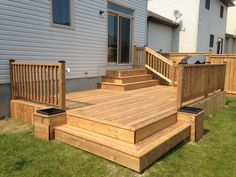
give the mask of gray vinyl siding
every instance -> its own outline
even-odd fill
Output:
[[[80,78],[101,76],[104,72],[104,69],[110,67],[107,64],[107,0],[72,0],[74,3],[74,30],[51,27],[51,4],[50,0],[1,0],[0,3],[0,84],[9,83],[9,72],[8,59],[15,59],[19,61],[41,62],[48,63],[56,62],[60,60],[66,60],[66,67],[70,68],[71,72],[67,74],[66,78]],[[142,46],[146,44],[146,18],[147,0],[113,0],[115,2],[129,7],[135,9],[134,17],[134,45]],[[105,15],[101,16],[98,12],[101,10],[105,11]]]

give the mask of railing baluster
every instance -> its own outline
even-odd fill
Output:
[[[40,102],[43,102],[43,67],[41,64],[40,69]]]
[[[36,76],[36,66],[35,64],[33,68],[34,78],[33,76],[34,84],[34,91],[33,89],[34,93],[34,100],[38,99],[37,98],[37,89]]]
[[[65,109],[65,62],[61,62],[58,64],[53,65],[51,64],[34,64],[15,62],[9,62],[10,72],[10,77],[11,83],[12,99],[19,99],[38,102],[55,106]]]
[[[33,68],[31,63],[30,68],[30,81],[29,79],[30,83],[30,99],[33,99],[33,78],[32,73],[33,69],[31,68]]]
[[[56,105],[60,104],[59,103],[58,101],[59,93],[59,88],[58,75],[58,66],[56,66]]]
[[[17,96],[17,88],[18,90],[17,83],[17,72],[16,68],[17,68],[15,64],[14,63],[15,62],[10,63],[13,70],[13,74],[12,72],[13,76],[12,76],[14,80],[14,85],[12,98],[15,99]]]

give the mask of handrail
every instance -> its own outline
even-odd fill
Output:
[[[65,110],[65,62],[60,60],[58,64],[43,64],[33,63],[19,62],[15,62],[15,60],[10,60],[10,69],[11,91],[12,99],[19,99],[31,101],[50,105],[58,107]]]
[[[174,85],[174,84],[176,80],[177,67],[174,62],[165,57],[151,49],[152,48],[144,47],[135,47],[134,62],[134,67],[144,67],[164,80],[170,85]]]
[[[199,55],[203,55],[207,56],[212,54],[209,52],[188,52],[190,53],[185,52],[183,53],[161,53],[161,55],[165,56],[167,58],[172,61],[176,62],[178,65],[181,61],[181,60],[187,56]]]
[[[145,48],[146,52],[147,52],[153,55],[164,62],[172,66],[173,66],[173,61],[170,60],[158,53],[150,48],[146,47]]]

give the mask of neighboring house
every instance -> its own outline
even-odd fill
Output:
[[[171,20],[179,23],[179,27],[175,29],[175,34],[172,40],[172,52],[205,52],[211,50],[215,53],[223,53],[223,49],[225,36],[226,26],[227,13],[228,7],[234,6],[233,2],[234,0],[177,0],[149,0],[148,5],[148,9],[153,12],[160,15],[165,17]],[[183,15],[177,19],[174,15],[174,10],[178,10]],[[158,41],[161,43],[164,41]]]
[[[173,51],[173,40],[175,33],[176,29],[179,25],[179,24],[171,20],[157,14],[151,11],[148,11],[148,25],[147,42],[149,47],[156,51],[163,52],[169,52]]]
[[[79,0],[26,0],[17,1],[7,0],[1,0],[0,3],[0,97],[0,119],[9,110],[6,106],[10,98],[9,59],[14,59],[18,61],[45,63],[54,63],[60,60],[66,60],[66,66],[70,72],[66,73],[67,82],[66,87],[67,91],[71,91],[95,88],[97,83],[104,74],[106,69],[127,68],[132,67],[132,45],[142,46],[146,45],[147,19],[147,0]]]
[[[232,7],[234,8],[230,8],[228,11],[227,26],[226,30],[225,45],[225,53],[228,54],[236,54],[236,7]]]

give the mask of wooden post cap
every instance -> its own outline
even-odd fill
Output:
[[[11,63],[16,61],[14,59],[10,59],[9,62]]]
[[[59,60],[61,61],[58,61],[58,63],[67,63],[63,60]]]

